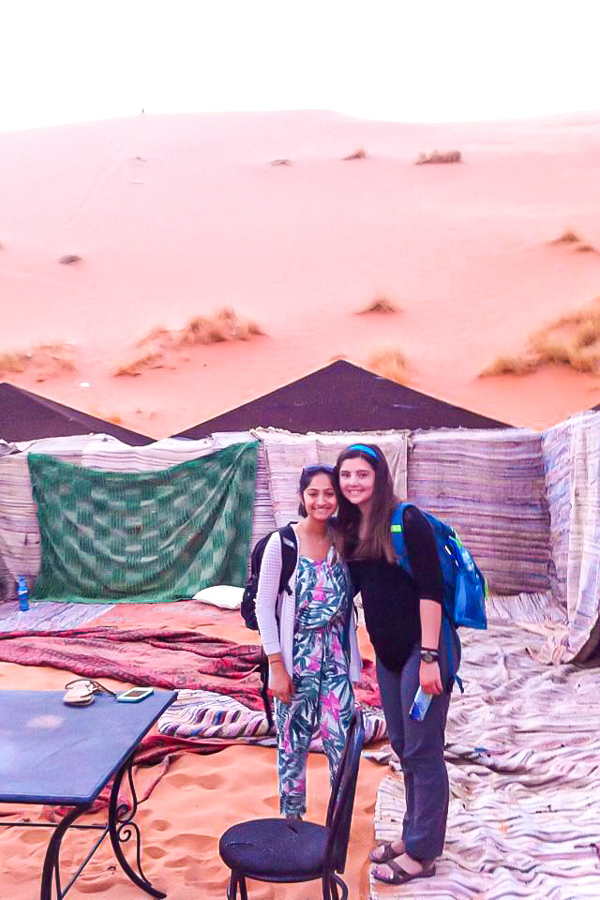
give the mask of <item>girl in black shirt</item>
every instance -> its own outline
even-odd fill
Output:
[[[449,794],[448,778],[444,761],[444,732],[451,690],[446,643],[440,639],[444,585],[432,527],[417,507],[409,506],[404,509],[402,527],[412,575],[398,564],[391,540],[391,516],[399,501],[394,495],[391,475],[383,453],[377,445],[353,444],[340,454],[336,468],[341,496],[338,519],[343,554],[349,565],[355,592],[361,593],[366,625],[376,653],[379,685],[391,743],[400,760],[404,777],[406,804],[402,838],[373,849],[370,859],[378,864],[373,870],[374,878],[396,885],[435,874],[435,858],[441,854],[445,836]],[[419,686],[433,698],[423,721],[412,721],[409,711]]]

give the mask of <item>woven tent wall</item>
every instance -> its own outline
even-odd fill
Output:
[[[147,471],[163,468],[213,452],[233,442],[260,439],[251,545],[275,527],[297,517],[297,485],[301,466],[318,461],[333,464],[340,450],[355,440],[378,442],[384,449],[394,475],[396,491],[455,525],[486,574],[493,592],[490,605],[492,619],[546,623],[552,632],[543,655],[548,663],[588,658],[598,646],[600,577],[600,414],[592,413],[576,417],[540,435],[526,430],[415,432],[351,433],[297,435],[270,429],[236,433],[219,433],[200,441],[167,440],[135,448],[103,435],[48,439],[16,445],[19,452],[0,455],[0,559],[4,561],[2,595],[14,598],[14,582],[20,573],[34,581],[40,569],[39,529],[27,463],[28,452],[44,453],[65,461],[109,471]]]
[[[543,439],[548,495],[551,499],[551,531],[555,571],[553,575],[553,587],[566,617],[564,627],[555,629],[547,643],[545,655],[548,661],[563,662],[575,659],[585,661],[598,649],[600,634],[600,413],[589,413],[575,417],[547,432]]]
[[[27,457],[29,452],[48,454],[65,462],[80,463],[84,447],[89,441],[88,435],[40,440],[16,444],[17,449],[21,452],[0,457],[0,554],[10,575],[6,599],[12,599],[16,594],[14,585],[19,574],[31,581],[38,577],[40,566],[40,537],[36,506],[33,499]]]
[[[395,489],[400,497],[406,494],[406,468],[408,432],[334,433],[312,433],[301,435],[274,429],[257,429],[252,432],[265,446],[269,480],[275,521],[280,528],[292,519],[298,519],[298,488],[300,472],[305,465],[319,462],[329,465],[334,465],[340,452],[350,444],[356,442],[377,443],[385,454],[391,470]]]
[[[542,593],[550,590],[548,569],[550,560],[549,514],[545,486],[540,434],[527,430],[511,429],[495,431],[443,431],[412,434],[408,457],[408,499],[454,525],[485,573],[493,593],[515,596],[521,592]]]

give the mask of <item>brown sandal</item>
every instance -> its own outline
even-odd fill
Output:
[[[369,854],[369,860],[374,863],[386,863],[390,860],[401,855],[404,851],[404,849],[400,850],[400,851],[393,849],[394,840],[389,842],[385,842],[372,849]],[[375,855],[379,851],[381,851],[381,855]]]
[[[391,877],[380,876],[377,872],[373,872],[373,877],[383,883],[393,885],[401,885],[413,880],[421,878],[426,878],[435,875],[436,869],[435,865],[433,861],[423,865],[421,871],[415,874],[409,873],[393,859],[385,863],[393,873]]]

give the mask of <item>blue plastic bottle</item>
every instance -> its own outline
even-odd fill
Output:
[[[19,603],[19,607],[20,611],[27,611],[29,608],[29,594],[27,582],[24,576],[20,575],[17,580],[17,592]]]
[[[412,720],[420,722],[423,721],[430,705],[433,695],[425,692],[420,686],[417,691],[412,705],[409,711],[409,716]]]

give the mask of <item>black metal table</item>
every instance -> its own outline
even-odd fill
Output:
[[[77,707],[64,705],[62,691],[0,691],[0,802],[8,803],[58,805],[72,807],[60,823],[0,822],[1,827],[49,827],[54,829],[46,852],[41,881],[40,900],[52,900],[54,885],[56,900],[62,899],[108,834],[115,854],[123,870],[133,882],[153,897],[164,898],[165,894],[153,886],[144,875],[141,863],[141,837],[139,827],[134,821],[138,803],[132,773],[133,758],[137,745],[176,696],[173,691],[159,691],[137,703],[123,703],[108,695],[96,695],[91,706]],[[64,889],[61,884],[59,857],[62,838],[69,827],[100,830],[101,835]],[[88,809],[114,775],[106,824],[74,824]],[[125,857],[122,846],[134,836],[136,844],[136,871]],[[131,795],[131,804],[119,802],[119,790],[126,775]]]

